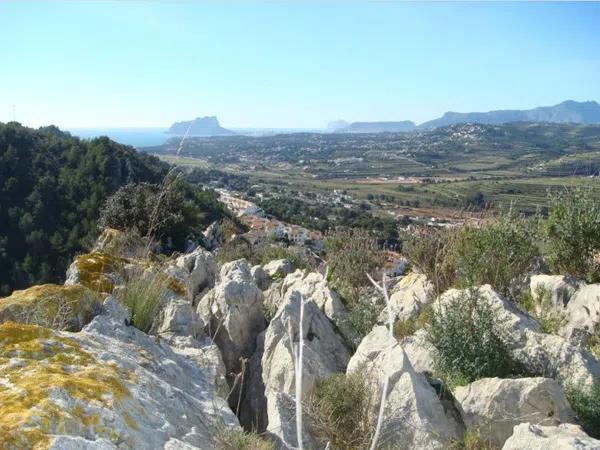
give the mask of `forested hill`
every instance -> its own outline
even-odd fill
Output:
[[[107,197],[124,184],[143,181],[154,183],[161,181],[169,167],[156,158],[119,144],[104,137],[91,140],[82,140],[51,126],[34,130],[13,122],[6,124],[0,123],[0,297],[15,289],[38,283],[61,280],[72,257],[94,239],[98,231],[96,224],[100,209]]]

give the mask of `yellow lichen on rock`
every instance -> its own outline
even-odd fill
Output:
[[[49,328],[60,329],[78,330],[84,325],[89,322],[100,309],[103,297],[81,285],[71,285],[67,286],[50,284],[36,286],[23,290],[13,292],[11,296],[0,300],[0,323],[8,321],[36,324]]]
[[[112,292],[114,285],[113,281],[106,275],[120,271],[124,264],[128,262],[125,258],[102,252],[92,252],[90,253],[77,256],[74,263],[77,267],[79,275],[79,283],[94,291],[108,293]]]
[[[94,413],[87,413],[83,406],[97,404],[110,407],[129,394],[121,379],[126,377],[115,365],[97,362],[92,355],[81,348],[76,341],[39,326],[6,322],[0,326],[0,403],[2,410],[0,417],[0,448],[9,450],[25,448],[42,449],[48,446],[52,434],[93,428],[94,434],[111,439],[111,431],[100,425],[100,417]],[[65,400],[73,407],[64,408]]]

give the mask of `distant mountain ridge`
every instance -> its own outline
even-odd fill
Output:
[[[168,129],[167,134],[180,135],[188,134],[188,136],[201,137],[226,136],[232,136],[236,134],[235,132],[221,127],[218,119],[214,116],[207,116],[188,121],[176,122]]]
[[[345,127],[335,129],[334,132],[341,133],[367,133],[390,132],[406,132],[418,129],[431,129],[461,123],[496,124],[515,122],[539,122],[593,124],[600,123],[600,104],[595,101],[576,102],[570,99],[554,106],[547,106],[526,110],[497,110],[486,112],[473,112],[467,113],[447,112],[440,118],[425,122],[417,126],[412,121],[386,122],[354,122]]]

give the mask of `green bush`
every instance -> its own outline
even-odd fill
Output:
[[[539,251],[536,245],[535,225],[528,220],[516,216],[510,212],[499,216],[486,225],[480,227],[466,226],[457,231],[450,252],[451,263],[455,269],[457,287],[477,286],[485,284],[489,284],[504,294],[510,294],[511,282],[527,273]]]
[[[503,377],[513,374],[517,368],[508,351],[505,338],[506,332],[490,302],[475,290],[471,289],[444,301],[442,305],[435,307],[426,330],[428,340],[435,349],[434,363],[437,372],[450,386],[466,384],[484,377]]]
[[[355,303],[359,301],[362,288],[370,285],[366,273],[373,275],[378,271],[382,269],[385,261],[385,254],[380,248],[374,235],[368,231],[360,229],[338,229],[327,234],[325,243],[327,252],[327,261],[330,269],[329,276],[333,286],[349,303]]]
[[[591,282],[599,281],[600,277],[598,266],[594,258],[594,253],[600,251],[600,206],[588,190],[579,188],[563,191],[551,197],[547,220],[542,222],[542,232],[545,243],[547,260],[551,270],[555,273],[561,274],[568,273]]]
[[[580,422],[587,433],[594,438],[600,438],[600,380],[596,380],[592,386],[588,387],[580,385],[576,385],[568,386],[566,390],[566,395],[570,405],[576,413]]]
[[[491,444],[490,442],[486,442],[482,437],[479,429],[474,429],[465,432],[460,440],[455,441],[451,443],[449,450],[496,450]]]
[[[149,332],[160,304],[166,297],[168,290],[168,281],[166,277],[160,274],[154,274],[150,275],[142,273],[130,276],[127,281],[124,290],[119,294],[119,298],[131,313],[132,324],[137,328],[145,333]]]
[[[276,244],[264,243],[266,244],[253,245],[246,239],[242,237],[237,238],[223,244],[218,250],[216,255],[217,259],[220,264],[240,259],[246,259],[251,265],[263,265],[278,259],[287,259],[295,269],[304,269],[313,270],[315,267],[315,263],[307,254],[305,249],[299,247],[291,246],[287,247]]]
[[[519,306],[530,314],[533,318],[537,320],[543,332],[551,334],[556,334],[565,323],[566,319],[565,315],[561,312],[555,309],[551,300],[551,292],[542,286],[538,286],[534,296],[528,292],[524,293],[518,300]]]
[[[374,395],[369,386],[369,381],[361,371],[350,374],[335,374],[319,382],[307,405],[307,419],[312,435],[324,443],[329,442],[333,450],[350,449],[367,449],[371,440],[374,429],[374,419],[371,414],[373,403]]]
[[[348,314],[344,321],[343,325],[349,326],[348,327],[355,332],[354,340],[351,344],[356,348],[367,334],[370,333],[373,328],[377,323],[378,317],[383,309],[383,305],[372,301],[370,297],[361,296],[358,302],[350,304]]]
[[[398,339],[413,335],[418,330],[425,327],[430,321],[433,311],[432,306],[427,305],[414,317],[404,320],[397,320],[394,324],[394,336]]]

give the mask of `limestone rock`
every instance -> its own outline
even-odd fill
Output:
[[[544,292],[549,294],[549,298],[551,305],[557,308],[562,309],[568,304],[571,298],[581,283],[572,277],[560,275],[547,275],[542,274],[530,276],[530,290],[533,297],[539,297],[540,294]]]
[[[588,285],[582,284],[572,296],[565,310],[567,322],[560,331],[561,335],[578,344],[584,341],[586,337],[592,335],[600,322],[600,284],[590,284]]]
[[[217,395],[213,381],[205,368],[178,354],[165,342],[125,324],[129,313],[114,299],[109,297],[104,303],[103,312],[97,316],[79,333],[56,332],[45,328],[8,322],[0,325],[0,402],[3,406],[3,413],[0,417],[0,448],[92,448],[96,449],[117,448],[162,449],[172,438],[202,449],[214,448],[216,436],[223,427],[238,427],[237,419],[223,399]]]
[[[538,374],[557,379],[561,385],[568,383],[578,383],[591,384],[594,378],[600,377],[600,363],[583,350],[567,341],[563,337],[542,333],[538,324],[534,319],[520,311],[514,304],[505,300],[487,284],[478,288],[479,295],[488,300],[497,313],[500,321],[506,328],[507,344],[512,355],[519,362],[531,373]],[[443,306],[446,299],[459,295],[464,295],[466,291],[452,289],[444,293],[435,303]]]
[[[197,310],[200,317],[206,325],[206,333],[213,338],[221,351],[224,362],[228,372],[238,372],[240,367],[239,357],[249,358],[255,350],[257,335],[266,328],[266,323],[262,309],[263,305],[263,294],[254,281],[248,263],[244,260],[237,260],[223,265],[220,272],[218,284],[201,299]]]
[[[271,285],[272,281],[271,277],[266,273],[262,266],[256,265],[251,268],[251,273],[257,285],[260,289],[264,291],[268,289]]]
[[[220,244],[223,238],[221,228],[218,222],[214,221],[203,233],[205,245],[207,249],[212,251],[217,248]]]
[[[284,278],[288,274],[294,272],[294,268],[292,264],[289,260],[285,259],[277,259],[270,262],[263,266],[264,271],[272,278]]]
[[[402,347],[388,333],[387,327],[377,326],[362,341],[348,365],[348,373],[363,371],[365,377],[371,381],[374,394],[379,393],[386,374],[390,377],[386,408],[382,430],[382,445],[391,444],[400,449],[411,449],[415,448],[440,449],[446,448],[450,440],[457,438],[460,427],[447,415],[436,393],[425,377],[414,370]],[[373,414],[376,415],[379,405],[375,401]]]
[[[47,284],[43,285],[37,285],[24,290],[14,291],[11,296],[4,298],[0,300],[0,323],[11,321],[28,324],[34,324],[53,329],[77,331],[92,320],[102,309],[103,296],[77,284],[67,286]]]
[[[390,304],[393,314],[394,320],[404,321],[412,318],[418,315],[422,308],[431,301],[431,297],[433,290],[433,286],[427,279],[425,275],[419,274],[412,272],[403,277],[394,287],[390,295]],[[387,308],[382,311],[379,321],[387,324]]]
[[[176,298],[167,302],[160,311],[151,331],[152,334],[165,334],[181,336],[186,336],[199,337],[203,332],[204,324],[193,307],[189,300],[181,298]]]
[[[262,360],[262,374],[267,402],[268,425],[267,431],[295,447],[295,422],[287,423],[286,417],[290,414],[289,403],[285,403],[285,399],[293,398],[295,387],[294,352],[299,340],[300,309],[302,294],[292,287],[286,293],[282,304],[266,330]],[[342,339],[336,332],[329,320],[313,300],[305,298],[303,323],[304,350],[302,380],[302,400],[306,401],[312,392],[316,383],[330,374],[344,371],[350,357],[349,353]]]
[[[539,425],[556,425],[574,421],[575,417],[559,384],[554,380],[547,378],[526,378],[514,379],[484,378],[464,386],[456,388],[454,392],[456,403],[467,429],[478,429],[482,439],[496,447],[501,447],[512,434],[514,426],[524,422]]]
[[[522,423],[514,427],[513,435],[504,443],[503,450],[600,450],[600,441],[589,437],[579,426],[571,424],[562,424],[558,426],[545,426],[535,425],[528,423]]]
[[[433,358],[434,350],[433,346],[429,343],[426,337],[426,333],[424,329],[419,329],[414,335],[405,337],[400,343],[416,372],[430,375],[434,373],[434,360]]]
[[[111,293],[115,286],[124,282],[121,276],[121,270],[128,261],[124,258],[107,253],[96,251],[90,253],[77,256],[74,261],[69,267],[67,271],[65,285],[81,284],[95,292]]]
[[[214,256],[200,247],[190,253],[181,256],[177,258],[172,266],[167,269],[167,273],[185,284],[189,298],[196,304],[203,294],[214,286],[218,272],[218,268]]]

